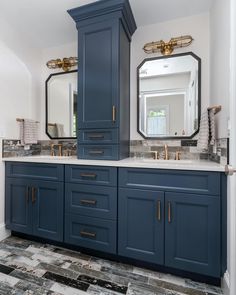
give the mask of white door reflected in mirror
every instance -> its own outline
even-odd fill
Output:
[[[46,99],[47,103],[46,124],[46,131],[49,137],[53,139],[58,138],[77,138],[77,71],[72,71],[70,72],[57,73],[51,75],[46,82]]]

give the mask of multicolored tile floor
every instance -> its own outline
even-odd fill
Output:
[[[54,246],[34,242],[14,237],[10,237],[0,243],[0,294],[6,295],[15,294],[21,295],[32,294],[40,295],[49,294],[59,295],[63,294],[68,295],[119,295],[123,294],[130,295],[214,295],[223,294],[220,288],[199,283],[190,280],[156,272],[124,264],[109,261],[85,255],[78,252],[72,251]]]

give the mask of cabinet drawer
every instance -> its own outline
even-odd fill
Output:
[[[106,185],[107,186],[116,186],[117,184],[117,168],[103,167],[86,166],[66,165],[65,168],[66,178],[65,176],[66,182],[70,182],[86,184]]]
[[[65,209],[67,213],[71,213],[100,218],[111,219],[115,220],[117,217],[117,188],[113,187],[94,186],[77,184],[68,184],[67,182],[65,192],[66,192],[65,201]]]
[[[117,144],[118,142],[118,129],[91,129],[87,130],[80,130],[78,137],[80,144],[96,144],[100,143],[105,144]]]
[[[83,159],[102,160],[118,160],[118,145],[80,145],[78,146],[79,158]]]
[[[66,214],[65,219],[65,242],[70,244],[79,246],[81,247],[93,249],[98,251],[102,251],[112,253],[116,253],[116,228],[117,226],[116,221],[104,220],[90,217],[80,216],[72,214]]]
[[[11,177],[18,177],[25,178],[38,179],[54,181],[63,181],[64,179],[64,165],[48,164],[29,163],[13,162],[7,162],[6,165],[6,176]]]
[[[144,189],[160,189],[168,191],[176,191],[189,192],[201,194],[216,195],[220,195],[220,173],[214,172],[206,172],[186,171],[147,169],[120,168],[119,171],[119,186],[124,187]]]

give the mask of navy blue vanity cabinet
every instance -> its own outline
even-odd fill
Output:
[[[164,262],[164,198],[164,192],[126,189],[119,189],[119,206],[118,213],[119,217],[118,232],[119,239],[118,244],[118,253],[119,255],[162,265]]]
[[[82,166],[72,165],[66,165],[65,176],[66,181],[65,188],[65,242],[69,244],[114,254],[116,254],[117,234],[117,168],[109,167]]]
[[[18,232],[32,235],[57,241],[63,241],[64,219],[64,165],[46,164],[26,163],[6,162],[6,169],[6,225],[8,229]]]
[[[225,259],[223,235],[226,230],[222,220],[223,209],[225,202],[225,193],[223,187],[226,179],[223,174],[216,172],[169,170],[153,169],[119,168],[118,225],[119,240],[118,245],[118,253],[123,256],[145,261],[188,272],[219,278],[225,270],[221,269]]]
[[[28,180],[23,179],[7,178],[6,181],[6,185],[5,189],[6,199],[5,204],[6,212],[5,216],[6,220],[6,227],[11,230],[27,234],[32,234],[32,203],[30,199],[31,198],[30,183]]]
[[[208,275],[215,277],[220,277],[221,253],[221,227],[220,218],[221,214],[220,207],[220,196],[208,196],[180,193],[165,193],[166,212],[165,241],[165,265],[171,267],[197,273]]]
[[[93,159],[118,160],[129,156],[129,129],[130,120],[129,116],[130,94],[130,47],[131,37],[136,29],[136,26],[128,0],[104,0],[70,10],[69,13],[76,23],[78,31],[78,55],[79,61],[78,90],[78,157],[85,159]]]

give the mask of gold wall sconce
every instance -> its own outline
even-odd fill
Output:
[[[73,67],[78,65],[78,58],[76,57],[69,57],[69,58],[57,59],[48,61],[46,65],[47,65],[48,68],[53,69],[58,69],[62,68],[63,70],[67,72],[68,71]]]
[[[158,52],[159,50],[162,54],[163,55],[171,55],[175,47],[176,48],[186,47],[188,46],[192,43],[194,39],[190,35],[186,35],[186,36],[171,38],[169,42],[165,42],[162,40],[156,42],[152,42],[145,44],[143,50],[147,53],[149,54]]]

